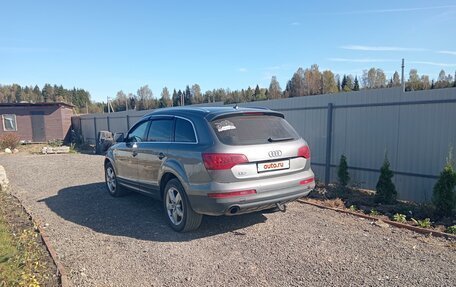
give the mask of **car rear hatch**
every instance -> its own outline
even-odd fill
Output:
[[[287,121],[283,120],[283,114],[266,110],[265,112],[253,112],[235,113],[211,119],[210,124],[220,143],[216,152],[203,154],[203,161],[213,180],[217,182],[231,182],[260,179],[267,177],[272,177],[295,173],[310,168],[310,152],[308,146]]]

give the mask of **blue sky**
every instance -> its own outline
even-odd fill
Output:
[[[43,85],[47,83],[62,85],[67,88],[78,87],[89,90],[94,100],[105,101],[107,96],[114,97],[117,91],[134,92],[142,85],[149,85],[157,98],[165,85],[170,89],[184,89],[187,84],[199,83],[203,91],[215,88],[241,89],[258,84],[267,88],[272,75],[276,75],[283,89],[297,68],[318,64],[321,70],[328,69],[340,74],[362,75],[362,70],[374,67],[382,68],[389,76],[396,70],[400,72],[400,58],[406,58],[406,71],[415,67],[419,74],[427,74],[436,79],[441,68],[453,75],[456,69],[456,39],[455,35],[456,5],[454,1],[232,1],[82,1],[5,1],[1,4],[0,31],[0,84]]]

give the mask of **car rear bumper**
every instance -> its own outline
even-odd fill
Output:
[[[311,171],[304,171],[300,173],[269,180],[252,181],[240,183],[236,183],[236,189],[233,189],[233,184],[211,183],[209,187],[205,186],[199,189],[193,189],[188,192],[189,201],[195,212],[208,215],[234,215],[262,210],[275,207],[277,203],[286,203],[308,195],[315,188],[315,181],[304,184],[300,182],[304,180],[314,178],[313,172]],[[255,189],[257,193],[248,195],[225,198],[210,198],[207,193],[220,193]]]

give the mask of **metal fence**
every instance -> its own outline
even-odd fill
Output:
[[[450,148],[456,146],[456,88],[408,92],[404,93],[400,88],[365,90],[357,92],[322,95],[256,102],[244,103],[239,106],[260,106],[283,112],[286,118],[309,144],[312,152],[312,165],[317,177],[322,181],[331,182],[336,180],[337,166],[341,155],[345,154],[348,160],[349,170],[353,182],[364,188],[374,189],[379,175],[379,170],[386,154],[394,172],[394,180],[401,199],[423,202],[431,199],[433,186],[444,164]],[[130,111],[117,113],[80,116],[80,122],[83,138],[92,142],[98,130],[109,130],[113,132],[124,132],[147,111]]]

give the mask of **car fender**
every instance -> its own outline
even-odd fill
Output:
[[[117,175],[117,170],[116,165],[113,158],[113,149],[111,148],[110,147],[106,153],[104,163],[104,165],[107,159],[110,162],[114,169],[114,171]]]
[[[170,173],[174,175],[180,182],[186,191],[189,189],[188,182],[188,178],[184,168],[178,161],[173,159],[169,159],[163,163],[159,176],[159,186],[161,186],[161,182],[163,177],[166,173]]]

